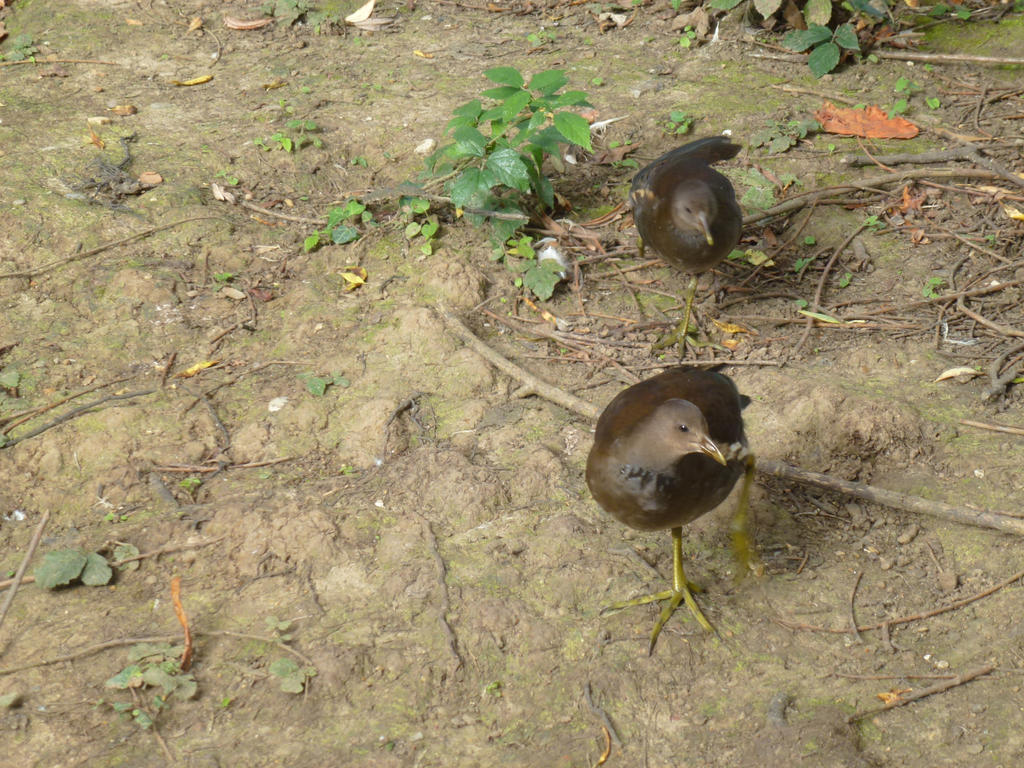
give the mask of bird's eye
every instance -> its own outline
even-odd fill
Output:
[[[685,424],[680,424],[678,427],[681,432],[685,433],[689,431],[689,427]]]

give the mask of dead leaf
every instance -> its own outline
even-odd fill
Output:
[[[712,322],[720,329],[725,332],[730,334],[749,333],[750,331],[744,327],[736,324],[725,322],[712,318]]]
[[[229,286],[225,286],[220,290],[221,295],[232,300],[242,300],[246,298],[246,294],[238,289]]]
[[[210,184],[212,193],[215,200],[226,202],[233,204],[236,202],[236,198],[234,194],[225,189],[215,182]]]
[[[889,691],[876,694],[878,698],[882,700],[887,705],[893,704],[901,699],[902,694],[910,692],[912,688],[899,689],[895,688]]]
[[[190,22],[188,28],[188,32],[194,31],[203,27],[203,20],[199,17],[194,17]]]
[[[344,18],[347,23],[354,24],[368,20],[371,16],[375,6],[376,0],[369,0],[365,4],[355,11]]]
[[[125,104],[113,107],[108,110],[119,116],[128,116],[136,114],[138,110],[134,105]]]
[[[101,138],[90,128],[90,142],[99,149],[104,149],[105,145]]]
[[[359,29],[370,32],[376,32],[394,22],[394,18],[374,17],[363,21],[353,22],[353,26]]]
[[[151,171],[147,171],[139,174],[138,181],[143,185],[149,187],[157,186],[163,182],[162,176],[158,173]]]
[[[345,290],[350,291],[354,290],[365,284],[368,274],[365,268],[361,266],[350,266],[344,268],[340,275],[346,282]]]
[[[270,83],[263,84],[261,87],[267,91],[273,90],[286,86],[288,81],[277,79]]]
[[[689,26],[693,28],[699,38],[706,38],[710,29],[710,16],[703,6],[699,6],[689,13],[678,16],[671,22],[670,27],[673,31],[677,31],[682,30]]]
[[[827,101],[814,115],[825,132],[840,135],[859,136],[867,138],[897,138],[908,139],[917,136],[919,132],[918,126],[901,117],[889,118],[882,109],[874,105],[869,106],[862,110],[850,108],[839,108]]]
[[[741,339],[732,338],[728,339],[725,339],[720,342],[722,346],[723,346],[731,351],[734,351],[741,345],[742,341]]]
[[[276,298],[273,292],[266,289],[255,286],[248,289],[248,293],[255,298],[263,302],[268,302]]]
[[[970,367],[963,366],[965,367],[956,367],[945,370],[934,380],[934,383],[962,376],[968,376],[972,378],[981,375],[980,372]]]
[[[1004,205],[1003,208],[1004,213],[1010,218],[1019,221],[1024,221],[1024,214],[1018,209],[1012,206]]]
[[[4,23],[0,21],[0,40],[3,40],[7,35],[7,31]],[[0,7],[4,7],[1,4]]]
[[[906,185],[902,191],[902,201],[899,210],[904,213],[911,211],[921,212],[921,206],[927,196],[923,193],[918,196],[912,196],[910,193],[910,185]]]
[[[211,360],[197,363],[185,370],[175,375],[176,378],[189,378],[193,377],[203,370],[219,364],[220,360]]]
[[[620,146],[596,151],[591,159],[591,162],[598,165],[605,164],[610,165],[621,161],[626,155],[634,150],[635,146],[621,145]]]
[[[143,26],[143,22],[132,18],[126,18],[125,21],[126,24],[132,26]]]
[[[426,53],[422,51],[418,50],[414,50],[413,53],[416,56],[426,59],[430,59],[434,58],[433,54]]]
[[[225,16],[222,21],[227,28],[238,31],[248,31],[258,29],[273,24],[274,18],[267,18],[252,20],[246,20]]]
[[[171,84],[177,86],[192,86],[202,84],[208,82],[213,79],[213,75],[204,75],[199,77],[184,81],[171,80]]]

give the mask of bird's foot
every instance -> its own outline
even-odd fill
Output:
[[[681,603],[685,603],[693,616],[706,631],[715,632],[714,628],[701,611],[693,597],[694,593],[700,593],[704,590],[694,583],[686,581],[681,590],[672,589],[633,599],[614,603],[601,609],[601,616],[608,615],[633,606],[648,604],[654,602],[666,601],[651,634],[648,654],[652,653],[657,640],[663,628]]]

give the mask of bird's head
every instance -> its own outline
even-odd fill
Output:
[[[673,222],[678,229],[691,232],[699,232],[710,246],[714,244],[711,228],[718,211],[717,202],[712,191],[705,183],[692,182],[680,185],[673,196],[671,209]]]
[[[645,451],[658,455],[662,462],[673,462],[686,455],[696,453],[706,455],[722,465],[727,465],[727,460],[721,449],[710,436],[706,420],[700,409],[690,401],[679,399],[669,399],[657,407],[647,419],[647,423],[643,425],[641,439]],[[656,464],[652,457],[649,466]]]

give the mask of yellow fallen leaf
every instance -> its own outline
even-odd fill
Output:
[[[767,267],[775,266],[775,262],[771,259],[762,251],[754,249],[747,249],[745,254],[749,263],[754,266],[759,266],[763,265]]]
[[[129,116],[137,113],[137,108],[133,105],[126,104],[122,105],[113,106],[109,111],[113,112],[119,116]]]
[[[261,86],[264,90],[268,91],[276,89],[283,87],[287,85],[287,81],[278,79],[272,82],[264,84]]]
[[[731,351],[734,351],[743,342],[739,339],[726,339],[721,342],[722,345]]]
[[[176,378],[189,378],[193,377],[203,370],[216,365],[221,361],[218,360],[211,360],[197,363],[185,370],[175,375]]]
[[[1003,208],[1004,213],[1010,218],[1016,220],[1020,221],[1024,221],[1024,214],[1018,209],[1012,206],[1004,205]]]
[[[980,372],[973,368],[964,366],[965,367],[954,367],[942,372],[933,382],[938,382],[961,376],[969,376],[974,377],[980,375]]]
[[[732,323],[724,322],[712,318],[712,321],[718,328],[727,333],[733,334],[744,333],[750,333],[749,329]]]
[[[208,82],[213,79],[213,75],[204,75],[199,77],[184,81],[171,80],[171,84],[177,86],[192,86],[202,84]]]
[[[194,17],[190,22],[188,29],[189,32],[202,28],[203,22],[200,17]]]
[[[413,52],[415,56],[422,57],[420,58],[430,59],[434,58],[433,54],[425,53],[419,50],[414,50]]]
[[[345,287],[345,291],[351,291],[356,289],[365,283],[368,276],[367,270],[360,266],[351,266],[346,268],[341,273],[342,278],[346,281],[347,285]]]

